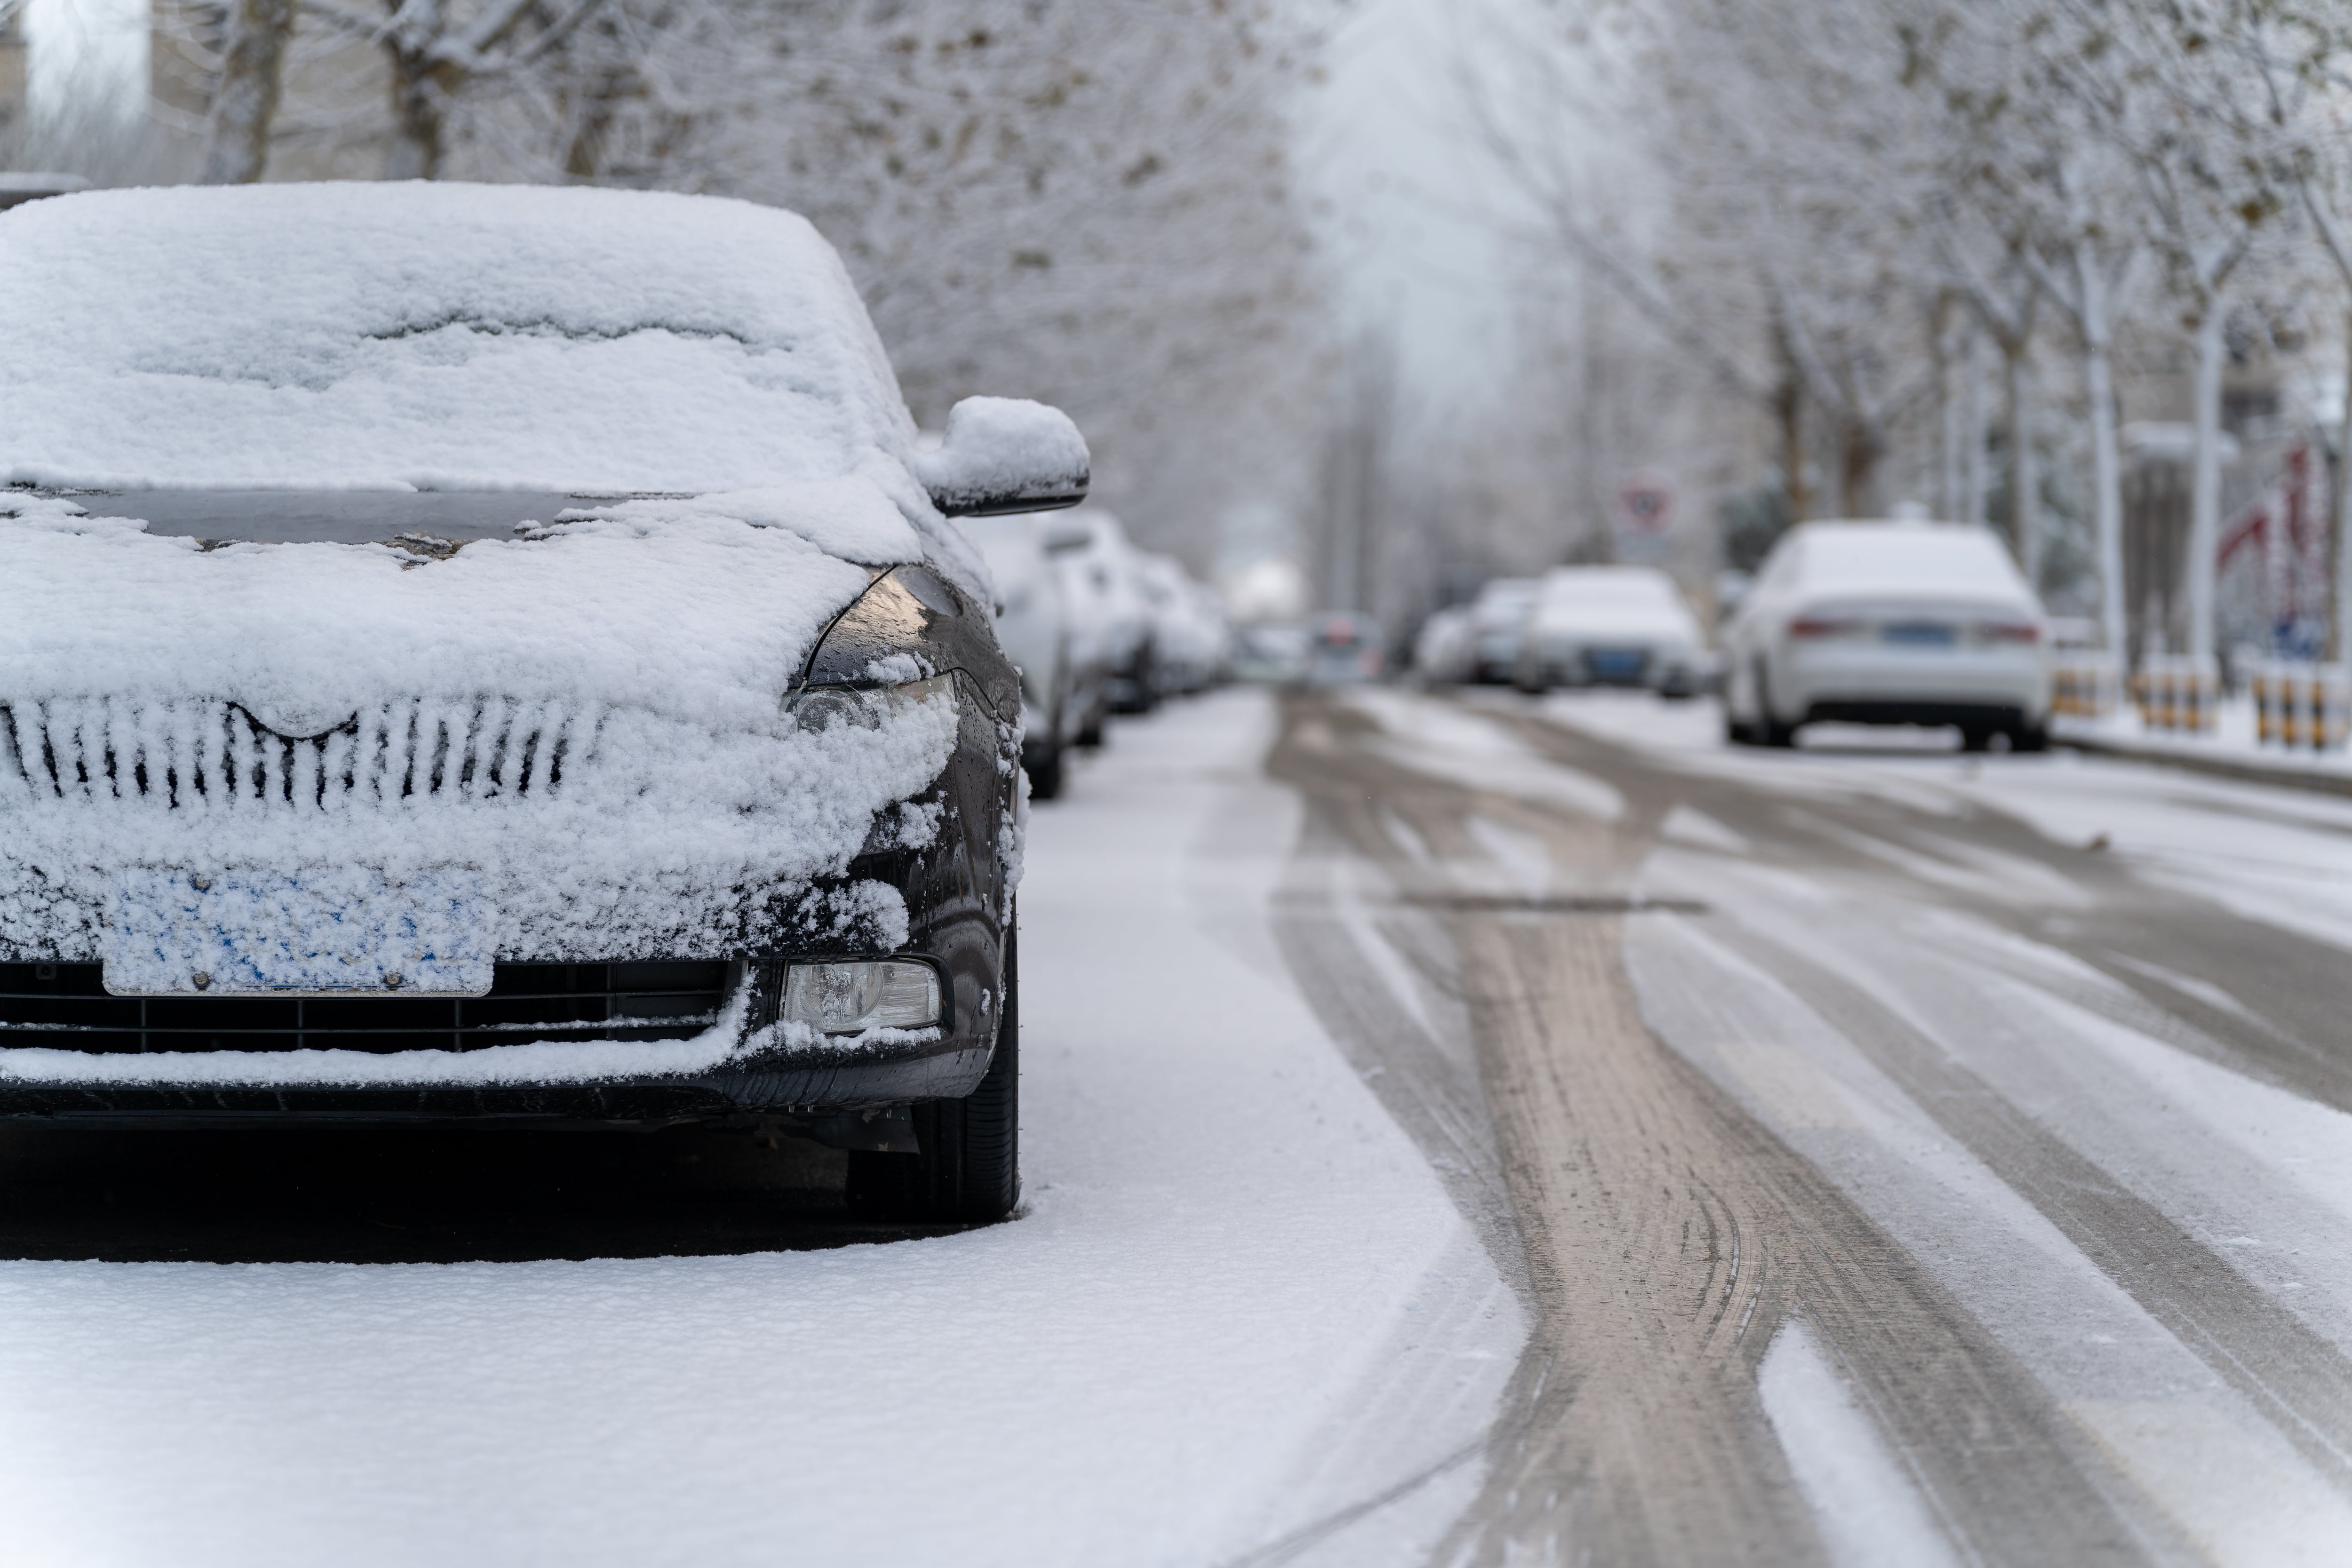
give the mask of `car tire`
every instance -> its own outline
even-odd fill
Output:
[[[1724,730],[1725,738],[1727,743],[1738,745],[1752,745],[1756,743],[1756,734],[1754,726],[1738,718],[1727,708],[1725,714]]]
[[[919,1154],[850,1151],[846,1198],[853,1212],[869,1217],[931,1224],[989,1224],[1006,1218],[1018,1199],[1018,1027],[1017,928],[1008,928],[1005,939],[1003,996],[995,1048],[982,1083],[965,1098],[918,1103],[911,1109]]]
[[[1787,749],[1794,746],[1797,726],[1780,721],[1773,713],[1769,693],[1769,686],[1765,661],[1759,657],[1753,666],[1757,716],[1752,729],[1753,743],[1769,748]]]
[[[1058,797],[1063,784],[1063,749],[1057,742],[1024,747],[1024,767],[1029,778],[1031,797],[1035,800],[1050,800]]]
[[[1993,726],[1977,724],[1967,724],[1960,726],[1962,752],[1981,753],[1990,750],[1991,738],[1996,731]]]
[[[2014,752],[2045,752],[2049,747],[2049,731],[2045,725],[2019,725],[2010,729],[2011,750]]]

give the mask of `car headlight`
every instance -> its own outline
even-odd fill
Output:
[[[952,710],[956,697],[954,675],[943,674],[915,681],[883,687],[806,686],[786,697],[785,707],[801,730],[817,733],[842,726],[879,731],[890,719],[911,709],[936,701],[945,701]]]
[[[995,637],[993,620],[985,608],[928,566],[908,564],[879,574],[863,595],[839,616],[813,649],[787,702],[807,729],[823,729],[839,721],[877,729],[888,713],[889,691],[921,701],[940,679],[959,670],[969,680],[969,694],[1001,721],[1010,723],[1018,719],[1019,681]]]
[[[876,1027],[916,1029],[936,1026],[941,1018],[941,993],[938,973],[929,965],[911,959],[864,962],[793,963],[788,969],[780,1016],[783,1022],[799,1023],[828,1035],[860,1034]]]

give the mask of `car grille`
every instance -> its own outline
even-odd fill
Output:
[[[274,730],[237,703],[226,701],[142,702],[111,697],[0,705],[0,735],[11,754],[0,761],[0,780],[19,784],[37,798],[147,801],[177,809],[325,809],[415,797],[480,800],[551,795],[594,732],[594,720],[553,705],[494,699],[457,701],[410,700],[360,710],[319,734],[291,735]]]
[[[340,1049],[382,1053],[417,1049],[466,1050],[527,1041],[644,1041],[693,1035],[715,1022],[728,999],[732,966],[725,962],[671,961],[577,964],[499,963],[489,994],[477,998],[376,997],[118,997],[105,994],[98,963],[0,963],[0,1048],[39,1047],[89,1053],[130,1053]]]

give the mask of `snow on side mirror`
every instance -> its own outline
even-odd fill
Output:
[[[1090,454],[1074,422],[1058,410],[1029,400],[974,396],[957,403],[949,414],[941,447],[935,452],[916,454],[912,469],[941,512],[950,516],[984,516],[1074,506],[1086,498],[1090,477]]]

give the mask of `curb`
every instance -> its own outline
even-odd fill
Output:
[[[2352,798],[2352,773],[2337,773],[2267,766],[2261,763],[2133,746],[2093,739],[2061,734],[2052,736],[2053,743],[2079,752],[2120,760],[2170,767],[2233,781],[2275,785]]]

